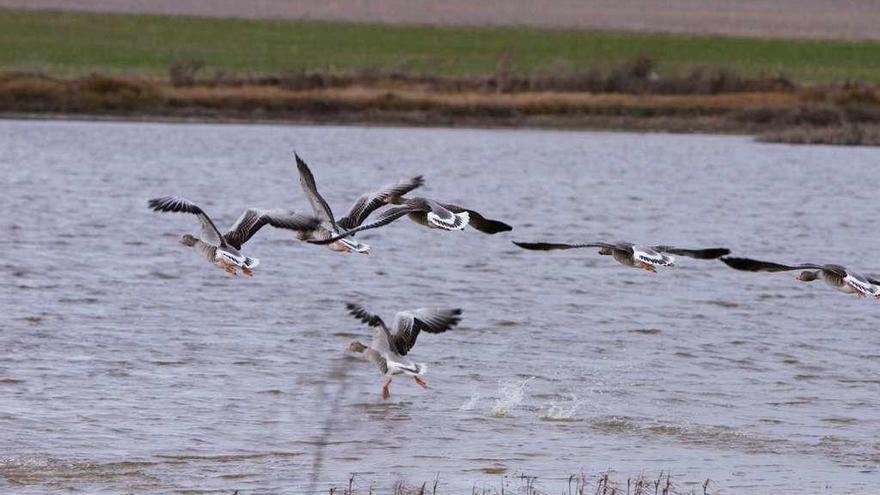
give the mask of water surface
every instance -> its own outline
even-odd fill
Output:
[[[870,273],[880,221],[876,213],[878,149],[760,145],[747,138],[571,132],[1,121],[0,169],[6,186],[0,198],[3,252],[0,352],[0,490],[24,494],[54,491],[174,493],[299,493],[345,486],[352,472],[359,487],[386,490],[399,479],[419,484],[439,476],[441,493],[469,493],[472,487],[517,487],[516,475],[538,476],[537,486],[553,493],[563,491],[571,474],[614,470],[616,479],[670,472],[682,487],[694,489],[708,477],[722,493],[867,493],[880,482],[880,305],[793,280],[795,274],[750,274],[728,270],[721,263],[681,259],[678,267],[655,275],[622,267],[587,250],[541,253],[518,250],[510,240],[580,241],[625,239],[690,246],[727,246],[740,254],[792,262],[838,262]],[[426,174],[425,195],[462,204],[515,225],[513,233],[436,232],[403,221],[361,237],[374,248],[370,256],[344,255],[294,241],[287,232],[266,230],[246,248],[263,262],[253,279],[231,278],[176,242],[179,234],[197,231],[194,217],[151,213],[144,204],[149,197],[176,193],[198,202],[225,227],[247,206],[307,209],[289,152],[295,147],[312,166],[321,190],[340,216],[360,193],[407,175]],[[395,311],[433,304],[464,308],[464,323],[451,333],[421,336],[412,358],[429,364],[428,392],[407,380],[395,380],[390,402],[380,398],[381,378],[372,366],[347,355],[344,349],[353,338],[368,339],[369,331],[344,313],[344,301],[359,301],[391,320]]]

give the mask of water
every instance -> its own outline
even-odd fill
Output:
[[[519,250],[509,241],[626,239],[691,246],[728,246],[739,254],[791,262],[838,262],[870,273],[880,221],[876,213],[878,149],[757,145],[748,138],[562,132],[2,121],[0,127],[3,274],[0,352],[0,492],[26,495],[71,490],[88,493],[299,493],[345,487],[354,472],[356,487],[386,491],[399,479],[418,484],[439,477],[438,493],[470,493],[472,487],[514,487],[518,474],[537,476],[536,487],[559,494],[572,474],[614,470],[616,479],[669,472],[684,489],[696,489],[708,477],[721,493],[870,493],[880,481],[880,305],[794,280],[795,273],[753,274],[731,271],[720,263],[687,259],[657,275],[625,268],[588,250],[542,253]],[[193,217],[152,213],[144,205],[149,197],[176,193],[197,201],[225,227],[247,206],[307,208],[289,152],[295,147],[312,166],[321,189],[340,216],[363,191],[403,176],[426,174],[425,195],[469,206],[515,225],[513,233],[437,232],[403,221],[361,237],[374,247],[370,256],[344,255],[294,241],[285,231],[261,231],[245,251],[263,260],[254,279],[231,278],[176,242],[178,235],[197,231]],[[347,343],[370,334],[342,308],[347,300],[359,301],[390,320],[395,311],[432,304],[464,308],[463,324],[445,335],[423,335],[411,356],[430,365],[426,392],[408,380],[395,380],[387,403],[380,398],[381,378],[373,367],[346,354]]]

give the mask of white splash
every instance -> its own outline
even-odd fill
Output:
[[[569,394],[567,399],[561,402],[551,401],[541,417],[541,419],[549,421],[569,421],[573,419],[578,410],[585,401],[578,399],[576,395],[572,394]]]
[[[495,417],[507,417],[513,409],[521,403],[525,396],[525,389],[528,383],[534,379],[534,376],[521,382],[513,381],[500,383],[499,390],[499,395],[491,411]]]
[[[469,411],[474,410],[481,397],[480,392],[474,391],[468,399],[460,406],[459,411]]]

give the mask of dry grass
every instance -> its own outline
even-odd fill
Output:
[[[657,478],[642,476],[621,480],[615,479],[612,473],[607,472],[592,476],[587,476],[583,473],[569,476],[565,488],[561,491],[562,495],[709,495],[716,493],[714,483],[709,479],[696,483],[691,483],[692,488],[685,487],[674,480],[669,473],[661,472]],[[393,495],[436,495],[442,484],[439,478],[420,484],[409,484],[402,481],[396,482],[388,493],[375,488],[372,483],[362,486],[354,475],[345,484],[339,487],[332,487],[329,491],[329,495],[368,495],[386,493]],[[522,495],[543,495],[547,493],[556,493],[556,486],[553,492],[548,492],[542,487],[543,483],[538,477],[521,474],[510,476],[501,476],[496,486],[473,486],[470,495],[497,495],[501,494]]]
[[[680,132],[725,132],[762,134],[766,140],[809,143],[824,142],[836,144],[877,144],[876,130],[880,123],[880,90],[874,86],[849,84],[795,89],[784,87],[759,91],[697,92],[690,94],[673,94],[639,91],[624,93],[569,91],[488,91],[480,86],[469,86],[470,78],[459,82],[461,91],[434,91],[435,81],[381,78],[347,79],[344,85],[325,83],[337,76],[323,75],[320,87],[303,89],[295,84],[282,84],[277,81],[249,81],[229,75],[223,84],[197,77],[198,65],[175,67],[179,73],[175,82],[152,78],[128,78],[94,75],[66,80],[33,73],[0,73],[0,112],[8,114],[72,114],[134,118],[181,118],[211,120],[242,120],[460,126],[530,126],[534,127],[649,130]]]

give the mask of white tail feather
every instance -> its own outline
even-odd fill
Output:
[[[427,212],[427,218],[430,223],[439,228],[447,230],[463,230],[469,223],[469,212],[454,213],[451,221],[442,218],[432,212]]]

